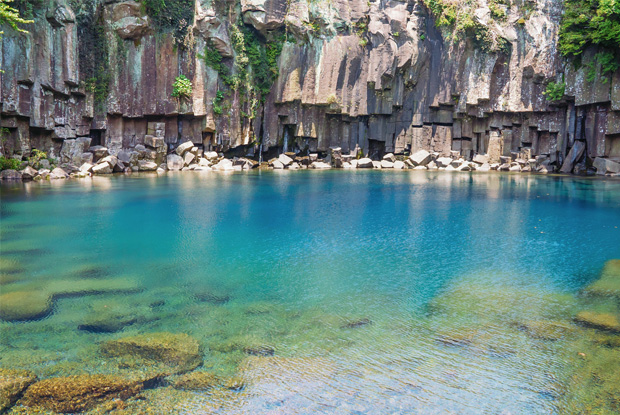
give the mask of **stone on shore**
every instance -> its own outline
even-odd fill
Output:
[[[473,162],[481,165],[488,164],[489,160],[489,158],[487,155],[477,154],[472,159]]]
[[[371,159],[369,158],[362,158],[358,160],[357,161],[357,168],[373,168],[373,163]]]
[[[438,167],[448,167],[453,161],[453,159],[449,157],[439,157],[438,159],[437,157],[436,163]]]
[[[331,165],[324,162],[316,161],[310,164],[309,168],[314,169],[324,170],[325,169],[331,169]]]
[[[204,154],[204,158],[212,162],[218,159],[219,157],[218,153],[214,151],[209,151]]]
[[[277,159],[271,163],[273,169],[275,169],[279,170],[284,169],[284,166],[282,162]]]
[[[37,177],[38,173],[39,172],[30,166],[25,167],[22,171],[21,170],[22,180],[33,180],[36,175]]]
[[[285,154],[280,154],[278,158],[278,159],[282,164],[285,168],[286,167],[293,163],[294,160],[290,157]]]
[[[393,165],[393,168],[398,170],[406,168],[405,167],[405,163],[401,161],[395,161]]]
[[[188,152],[194,146],[193,142],[189,141],[186,142],[181,144],[175,149],[176,153],[180,156],[184,156],[186,152]]]
[[[139,171],[156,171],[158,167],[157,163],[154,162],[149,160],[139,160],[138,165],[139,163]]]
[[[121,361],[123,366],[128,367],[148,368],[150,370],[167,374],[176,374],[190,371],[202,365],[202,350],[197,340],[186,334],[175,334],[167,332],[159,332],[133,336],[105,342],[101,346],[101,350],[104,355],[111,358],[117,358]]]
[[[397,160],[396,159],[393,153],[389,153],[385,155],[384,155],[382,159],[383,160],[388,161],[393,163]]]
[[[0,173],[0,180],[4,180],[8,181],[13,180],[22,180],[22,175],[19,171],[12,169],[5,169],[7,170],[2,170]]]
[[[387,160],[386,161],[385,159],[380,162],[382,168],[386,169],[387,168],[394,168],[394,162]]]
[[[98,405],[104,402],[116,399],[125,400],[139,393],[143,387],[144,380],[129,379],[124,377],[111,375],[95,375],[85,374],[76,376],[49,378],[35,383],[28,388],[19,402],[26,407],[39,408],[61,413],[73,413],[87,411],[93,409]]]
[[[107,163],[104,162],[96,165],[91,169],[93,174],[97,175],[106,174],[111,174],[113,171],[112,167]]]
[[[176,154],[170,154],[168,155],[167,156],[167,164],[168,170],[177,171],[181,170],[182,169],[184,165],[184,161],[182,157]]]
[[[57,167],[53,169],[50,174],[50,179],[65,179],[69,176],[68,175],[62,168],[58,167]]]
[[[600,175],[604,175],[608,173],[615,174],[620,173],[620,163],[605,158],[597,157],[594,160],[593,165],[596,169],[596,174]]]
[[[0,368],[0,413],[4,413],[9,408],[20,398],[24,390],[37,380],[36,374],[25,370],[19,370],[3,368]]]
[[[425,166],[432,160],[432,156],[428,151],[424,150],[421,150],[411,155],[410,155],[409,159],[413,164],[415,166]]]

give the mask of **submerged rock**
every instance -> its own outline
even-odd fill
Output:
[[[35,374],[28,371],[3,368],[0,368],[0,413],[2,413],[14,404],[28,387],[38,379]]]
[[[108,357],[119,358],[123,364],[131,367],[138,366],[146,366],[150,369],[168,374],[189,372],[202,364],[202,350],[197,340],[186,334],[177,334],[166,332],[160,332],[133,336],[105,342],[100,347],[103,354]]]
[[[620,260],[616,259],[617,260],[611,260],[606,263],[599,279],[588,286],[585,290],[586,294],[597,296],[612,296],[620,299]]]
[[[367,318],[363,318],[361,319],[351,320],[346,322],[340,326],[343,329],[359,328],[362,327],[372,324],[371,320]]]
[[[41,408],[62,413],[71,413],[87,411],[104,402],[115,399],[120,399],[124,400],[136,395],[143,389],[144,380],[133,380],[118,376],[108,375],[79,375],[75,376],[53,378],[42,380],[29,387],[20,403],[28,407]]]
[[[272,356],[275,354],[275,350],[272,346],[266,345],[258,345],[254,346],[246,346],[243,350],[245,354],[256,356]]]
[[[0,319],[7,321],[21,321],[32,320],[44,317],[51,312],[52,306],[52,302],[48,293],[43,291],[18,291],[7,293],[0,295]]]
[[[170,378],[170,382],[173,387],[177,389],[190,390],[207,390],[220,385],[220,379],[212,373],[200,371],[192,372]]]
[[[518,326],[527,333],[530,337],[543,340],[548,340],[553,341],[568,337],[576,332],[576,328],[560,322],[544,321],[526,321]]]
[[[620,323],[619,319],[615,315],[608,313],[601,313],[589,311],[582,311],[575,316],[575,321],[586,326],[602,330],[617,332],[620,332]]]
[[[224,304],[230,301],[230,296],[222,293],[216,293],[209,291],[194,293],[193,296],[197,301],[202,302],[206,302],[211,304],[220,305]]]

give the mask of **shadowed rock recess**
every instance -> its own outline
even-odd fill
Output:
[[[154,171],[159,167],[177,170],[196,163],[193,158],[214,150],[227,155],[269,159],[283,152],[326,154],[332,146],[347,154],[381,160],[387,153],[413,154],[422,149],[433,153],[433,160],[444,156],[471,161],[477,155],[489,155],[480,164],[490,163],[514,168],[579,173],[618,174],[620,165],[620,69],[593,71],[599,49],[593,45],[582,52],[579,65],[559,54],[558,43],[564,0],[479,1],[470,11],[471,33],[458,34],[427,8],[441,1],[169,0],[164,11],[153,1],[58,0],[53,2],[19,0],[15,5],[35,20],[26,35],[3,26],[0,126],[8,128],[5,152],[27,157],[33,147],[45,151],[61,165],[85,166],[89,173],[106,174],[131,166],[132,171]],[[180,144],[188,142],[201,153],[173,152]],[[192,83],[187,89],[177,82],[181,75]],[[93,167],[92,163],[109,154],[107,162]],[[549,85],[563,87],[550,96]]]

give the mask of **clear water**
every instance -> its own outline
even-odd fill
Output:
[[[0,322],[0,367],[28,368],[43,378],[83,373],[112,373],[119,370],[98,353],[97,343],[139,333],[165,331],[191,334],[205,347],[203,369],[225,376],[242,376],[249,379],[243,391],[187,392],[163,386],[146,392],[155,412],[203,413],[484,414],[539,414],[580,412],[590,397],[578,396],[573,379],[578,351],[588,349],[596,332],[575,326],[578,336],[551,342],[532,337],[520,327],[527,321],[554,320],[570,325],[575,312],[591,306],[618,312],[617,305],[587,303],[578,293],[597,278],[606,261],[620,257],[620,181],[527,175],[365,171],[285,172],[227,174],[188,172],[157,177],[137,175],[2,186],[0,253],[24,266],[16,281],[0,286],[0,291],[36,290],[54,280],[125,278],[143,288],[137,293],[72,296],[55,300],[53,311],[43,318],[24,322]],[[104,306],[141,318],[111,334],[78,329]],[[274,357],[258,357],[225,347],[232,342],[274,347]],[[620,349],[607,347],[601,352],[620,369]],[[459,335],[470,339],[459,344]]]

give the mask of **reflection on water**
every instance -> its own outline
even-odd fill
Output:
[[[527,175],[408,172],[281,172],[233,174],[195,173],[111,177],[2,186],[0,258],[0,368],[31,369],[40,379],[89,374],[153,377],[153,368],[160,370],[157,382],[148,381],[140,399],[131,398],[125,403],[95,402],[93,412],[114,409],[119,413],[320,413],[456,413],[460,414],[615,413],[620,409],[620,339],[613,319],[620,318],[617,267],[607,261],[620,257],[620,181]],[[177,344],[156,336],[141,345],[142,333],[188,333],[200,346],[201,367],[184,375],[178,374]],[[118,338],[124,343],[111,355],[109,350]],[[12,413],[28,413],[29,408],[15,406]],[[146,358],[136,350],[151,350]],[[23,402],[38,402],[29,394]]]

